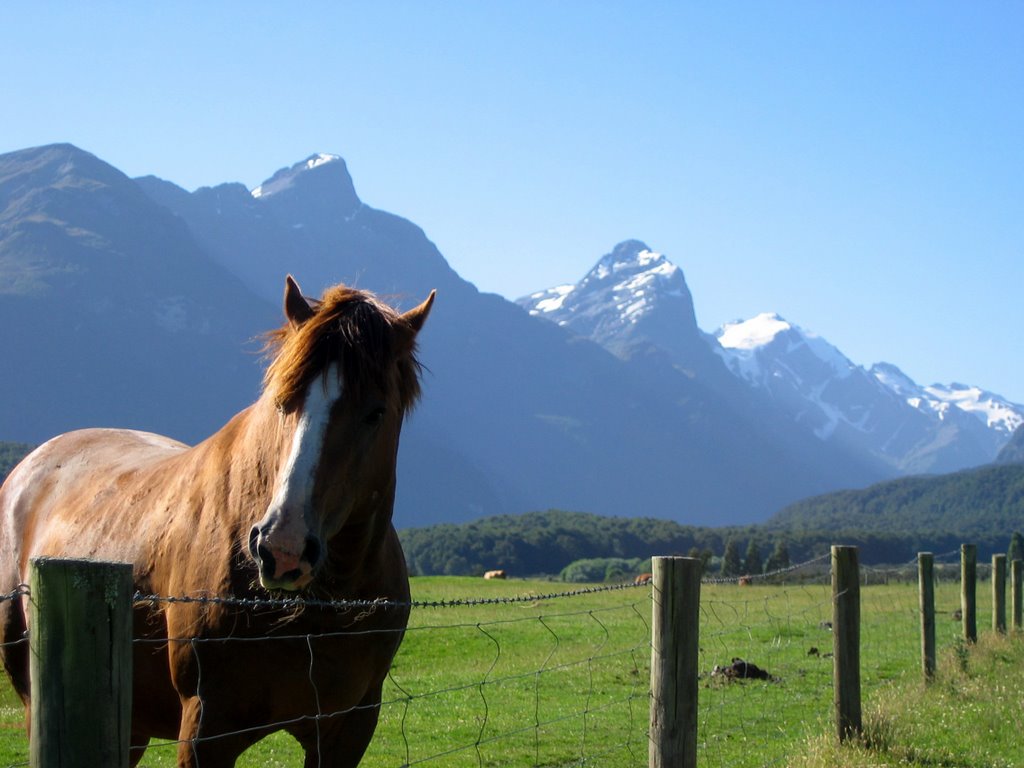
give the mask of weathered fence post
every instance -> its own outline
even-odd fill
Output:
[[[692,768],[696,767],[699,634],[701,561],[695,558],[673,557],[653,557],[651,686],[649,768]]]
[[[840,741],[845,741],[852,737],[859,737],[862,732],[859,653],[860,633],[860,613],[858,548],[853,546],[832,546],[831,551],[833,612],[834,694],[837,733]]]
[[[934,676],[936,665],[936,638],[934,596],[934,558],[932,553],[922,552],[918,554],[919,578],[919,594],[921,622],[922,671],[926,681],[930,681]]]
[[[132,691],[132,568],[131,564],[39,558],[31,560],[30,591],[30,640],[31,720],[30,765],[34,768],[84,768],[98,766],[128,768]]]
[[[1012,615],[1012,629],[1019,632],[1022,628],[1022,608],[1024,608],[1024,593],[1022,593],[1022,577],[1024,577],[1024,561],[1016,559],[1011,562],[1011,593]]]
[[[961,544],[961,615],[964,640],[973,644],[977,639],[976,606],[976,544]]]
[[[999,633],[1006,633],[1006,554],[993,554],[992,559],[992,630]]]

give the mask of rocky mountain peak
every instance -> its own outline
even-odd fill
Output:
[[[698,336],[692,298],[681,269],[639,240],[627,240],[616,245],[611,252],[603,256],[578,283],[559,286],[521,298],[517,302],[532,314],[541,316],[612,346],[633,342],[637,336],[657,335],[660,343],[671,337],[689,338]],[[664,334],[651,328],[652,324],[662,327]]]
[[[345,162],[341,157],[331,154],[317,153],[289,167],[278,170],[271,177],[250,192],[253,198],[275,210],[280,218],[292,226],[305,226],[317,220],[333,219],[339,216],[348,217],[362,206]]]

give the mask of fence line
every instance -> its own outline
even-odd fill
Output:
[[[368,609],[396,607],[411,608],[451,608],[523,603],[532,603],[543,600],[590,595],[606,592],[635,589],[646,585],[634,583],[624,583],[589,587],[536,595],[530,594],[506,597],[469,598],[429,601],[397,601],[385,598],[352,600],[322,600],[299,598],[241,598],[201,594],[195,595],[165,596],[135,592],[133,603],[170,604],[193,604],[260,609],[292,609],[317,608],[344,611],[360,608]]]
[[[651,701],[644,675],[652,652],[648,585],[621,584],[511,597],[428,601],[350,601],[252,600],[203,595],[181,596],[134,595],[135,606],[194,603],[248,610],[295,612],[310,608],[353,612],[353,628],[323,635],[288,634],[284,615],[281,633],[260,637],[194,638],[139,638],[138,644],[189,643],[197,660],[203,643],[292,642],[306,648],[314,704],[309,714],[284,722],[269,723],[226,734],[203,735],[201,741],[271,730],[303,722],[320,724],[356,710],[323,711],[314,673],[317,639],[401,631],[358,628],[359,614],[401,607],[418,608],[386,683],[378,734],[370,748],[377,758],[406,766],[436,763],[483,766],[496,746],[531,753],[534,765],[561,764],[640,765],[651,738],[641,704]],[[806,719],[808,704],[826,718],[835,686],[830,679],[836,651],[831,647],[835,601],[852,594],[849,586],[831,594],[824,581],[829,569],[817,570],[827,555],[761,577],[765,582],[775,576],[786,583],[758,589],[737,588],[737,579],[703,579],[699,602],[700,648],[692,671],[699,686],[697,753],[702,764],[771,765],[785,761],[785,754],[773,747],[775,729],[820,734],[822,723]],[[907,668],[905,648],[921,647],[922,604],[910,585],[889,590],[861,590],[858,683],[871,690],[914,670]],[[461,663],[474,654],[476,668],[465,673],[447,668],[439,686],[420,670],[405,666],[405,655],[432,646],[457,649]],[[934,589],[935,616],[956,618],[963,605],[949,585]],[[906,575],[907,565],[896,568],[860,568],[858,584],[878,583]],[[438,712],[450,717],[450,737],[441,743],[424,738],[437,722]],[[952,646],[964,623],[939,622],[941,645]],[[456,622],[433,622],[425,614],[441,608],[455,609]],[[552,600],[577,597],[594,604],[555,610]],[[640,588],[643,596],[609,604],[614,593]],[[734,755],[736,742],[753,746],[749,762]],[[24,585],[0,598],[0,603],[31,595]],[[530,610],[530,615],[510,617],[500,612],[509,605]],[[567,705],[552,692],[571,689],[576,703]],[[177,740],[150,743],[149,749],[177,748]],[[961,556],[968,548],[932,557],[932,561]],[[765,673],[763,679],[742,676],[753,668]],[[941,587],[937,568],[928,583]],[[785,579],[799,570],[812,578]],[[200,667],[200,697],[204,678]]]
[[[550,664],[551,658],[558,651],[559,637],[551,622],[585,616],[601,627],[600,612],[616,608],[562,612],[523,619],[497,619],[483,624],[489,626],[536,621],[555,642],[541,668],[527,675],[508,676],[396,698],[383,702],[383,707],[401,704],[406,712],[412,703],[469,688],[476,688],[481,694],[521,677],[533,675],[534,680],[534,724],[523,729],[534,733],[535,753],[540,753],[540,733],[550,726],[582,717],[583,723],[579,739],[579,765],[588,762],[588,717],[625,701],[629,713],[625,740],[620,744],[632,753],[646,736],[646,730],[639,737],[634,734],[638,721],[634,708],[635,701],[649,697],[646,688],[638,694],[647,660],[641,662],[637,659],[650,654],[650,630],[637,601],[627,605],[640,627],[640,640],[613,655],[591,653],[581,660]],[[387,600],[329,602],[288,599],[244,599],[206,595],[161,596],[136,594],[132,600],[135,605],[168,605],[178,603],[234,607],[244,610],[277,610],[292,612],[313,608],[343,611],[374,611],[404,604]],[[583,666],[587,668],[588,684],[584,689],[585,704],[581,711],[543,719],[539,714],[541,676]],[[642,588],[647,599],[647,585],[621,584],[499,598],[488,597],[430,601],[426,600],[410,601],[409,606],[421,609],[468,608],[522,604],[531,605],[560,598],[599,596],[603,593]],[[632,684],[629,694],[618,701],[592,706],[590,700],[594,695],[593,666],[617,657],[628,657]],[[188,642],[195,653],[203,643],[247,642],[274,640],[304,641],[313,661],[311,636],[283,634],[256,638],[141,638],[134,641],[141,644],[163,644],[169,642]],[[410,627],[406,636],[431,629],[449,631],[465,628],[482,631],[481,621]],[[340,715],[345,712],[320,712],[284,723],[269,723],[251,728],[246,731],[267,731],[275,727],[310,720],[315,722]],[[485,737],[481,735],[489,727],[486,713],[474,742],[475,749],[517,732],[499,733]],[[178,741],[150,743],[149,749],[177,747]],[[764,577],[787,574],[800,569],[806,564],[798,564]],[[20,588],[7,598],[12,599],[29,594],[28,588]],[[406,763],[422,763],[439,758],[428,755]],[[339,634],[388,631],[351,629]],[[409,751],[403,715],[403,741]],[[227,734],[220,734],[209,738],[223,738]],[[482,700],[486,709],[488,699],[484,696]],[[821,562],[822,558],[816,558],[809,563]],[[395,682],[394,671],[390,679]]]
[[[468,750],[475,750],[521,732],[535,732],[535,750],[539,753],[539,734],[544,729],[573,718],[582,719],[583,725],[579,748],[581,764],[588,760],[588,719],[624,703],[630,712],[627,730],[633,730],[636,722],[632,709],[633,700],[647,697],[646,687],[641,695],[637,691],[641,677],[638,656],[649,652],[648,625],[637,606],[647,607],[647,594],[641,602],[633,601],[626,604],[521,617],[410,626],[406,631],[405,647],[416,642],[417,636],[439,631],[452,632],[465,631],[485,638],[493,649],[493,656],[483,674],[455,684],[418,692],[412,682],[400,682],[404,673],[392,669],[389,679],[399,694],[383,701],[381,709],[398,706],[402,708],[400,728],[406,756],[403,764],[410,765],[428,762]],[[435,754],[412,757],[408,732],[408,714],[410,706],[469,693],[479,696],[483,714],[479,719],[479,726],[469,741]],[[527,624],[537,624],[554,642],[540,668],[508,674],[493,674],[505,644],[497,636],[500,630]],[[490,710],[493,692],[526,681],[533,683],[534,723],[526,727],[494,733],[487,733],[492,724]],[[582,709],[557,717],[541,718],[540,676],[575,671],[587,681],[584,687]],[[322,635],[288,634],[259,637],[138,639],[137,643],[189,642],[193,649],[206,643],[240,643],[286,641],[304,641],[310,650],[310,662],[313,663],[312,638],[398,632],[403,630],[364,630],[356,629]],[[582,619],[595,627],[600,639],[583,657],[551,663],[562,642],[556,623]],[[595,667],[609,663],[632,670],[633,685],[626,697],[595,704]],[[640,623],[636,643],[619,648],[608,648],[609,630],[602,618],[605,613],[625,610]],[[286,721],[267,723],[241,730],[201,737],[196,741],[209,741],[259,731],[267,731],[305,721],[318,722],[355,711],[355,707],[337,712],[320,712]],[[496,600],[447,601],[443,606],[462,608],[493,605]],[[572,591],[574,597],[618,590],[611,587]],[[149,746],[153,748],[177,747],[178,741],[162,741]],[[536,595],[524,599],[496,601],[502,603],[536,603]],[[436,608],[442,604],[438,601],[421,604]]]

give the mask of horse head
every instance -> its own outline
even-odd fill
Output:
[[[416,338],[432,307],[434,291],[421,305],[401,315],[368,293],[338,285],[325,291],[319,302],[305,298],[290,275],[286,281],[284,307],[287,322],[268,336],[268,348],[274,354],[265,376],[263,398],[270,398],[277,410],[278,467],[268,508],[249,533],[248,548],[259,569],[260,582],[267,589],[299,590],[308,586],[328,558],[329,544],[346,526],[366,532],[382,531],[390,522],[395,490],[395,471],[400,431],[405,414],[419,395],[419,365],[415,356]]]

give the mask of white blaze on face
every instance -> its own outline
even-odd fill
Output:
[[[271,514],[276,513],[279,519],[273,522],[270,537],[279,541],[283,549],[297,548],[296,553],[301,552],[312,521],[307,521],[304,516],[311,506],[315,478],[332,409],[341,396],[342,386],[336,362],[327,371],[325,377],[318,377],[310,384],[288,456],[278,476],[278,486],[270,507]],[[284,542],[294,542],[290,548]]]

